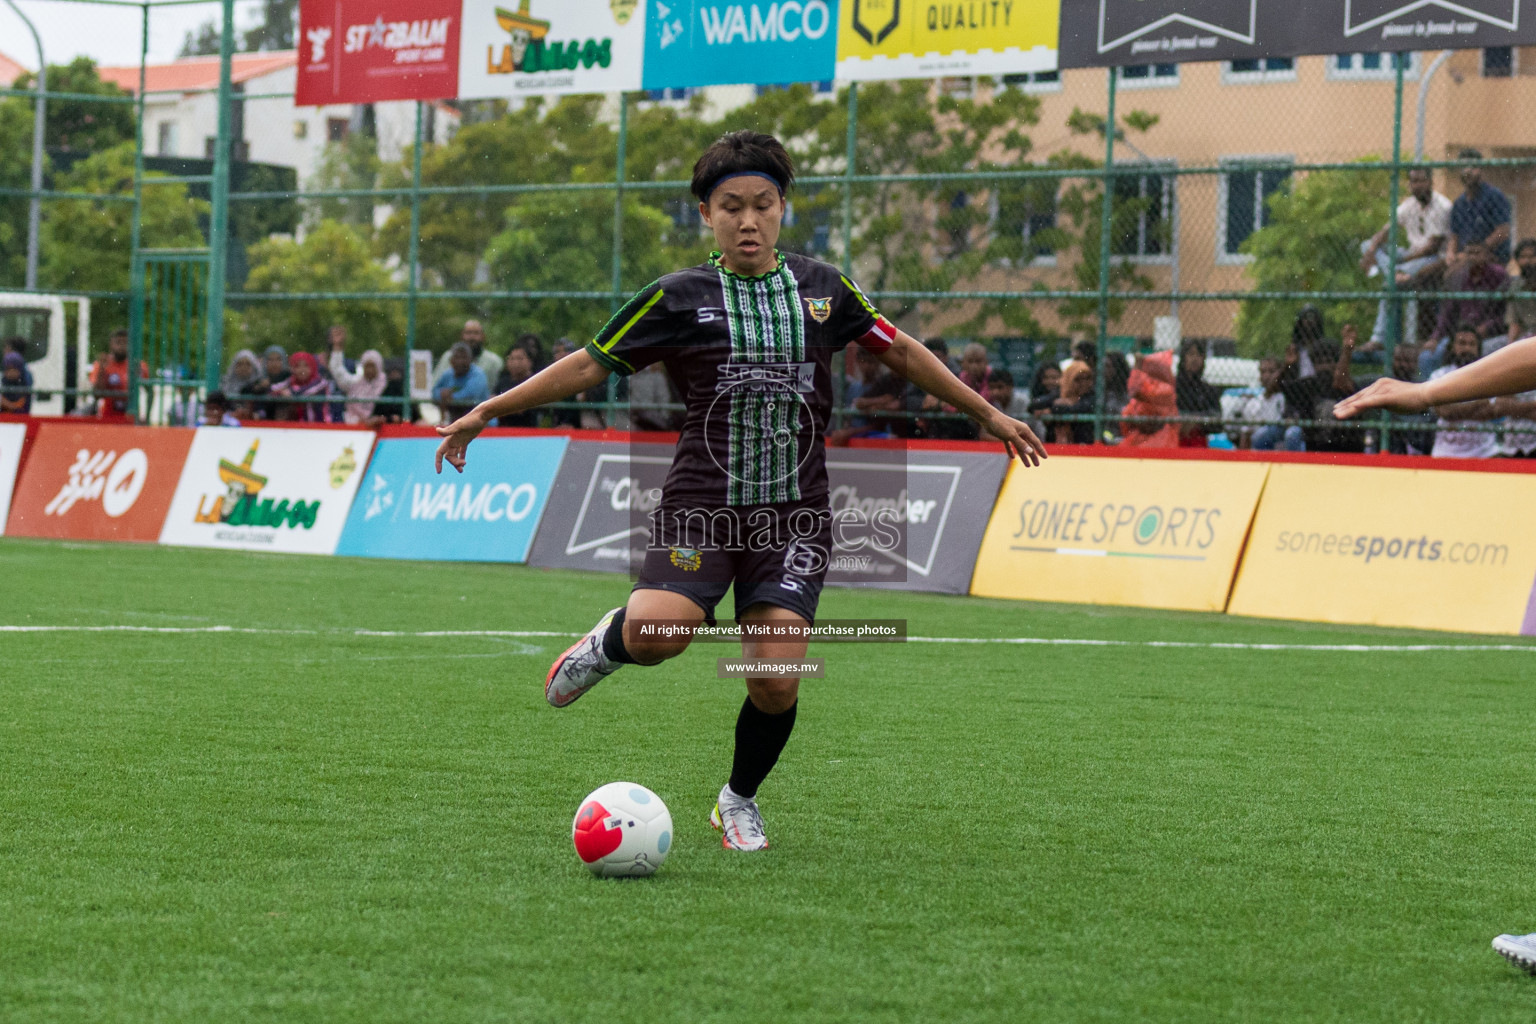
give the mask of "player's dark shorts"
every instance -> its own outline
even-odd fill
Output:
[[[825,500],[814,503],[658,510],[652,522],[650,543],[634,589],[657,589],[682,594],[700,606],[708,623],[715,624],[715,608],[734,583],[736,619],[756,603],[786,608],[813,624],[832,549],[831,516]]]

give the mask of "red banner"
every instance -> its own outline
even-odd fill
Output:
[[[41,426],[17,485],[7,530],[8,536],[157,542],[193,439],[194,430],[103,425],[88,423],[48,422]]]
[[[433,100],[457,96],[462,0],[301,0],[295,104],[302,106],[380,102],[392,100]]]

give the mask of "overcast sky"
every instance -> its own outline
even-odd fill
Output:
[[[62,64],[78,55],[86,55],[105,65],[138,64],[142,18],[141,9],[55,0],[17,0],[18,5],[37,28],[49,64]],[[188,31],[219,14],[217,2],[150,9],[150,58],[152,62],[173,61]],[[36,52],[32,37],[8,5],[0,1],[0,51],[31,69],[36,69]],[[249,3],[237,3],[237,26],[247,24]]]

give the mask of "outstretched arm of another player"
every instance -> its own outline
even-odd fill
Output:
[[[1416,384],[1388,378],[1379,379],[1369,387],[1339,402],[1333,411],[1338,419],[1347,419],[1373,408],[1402,413],[1418,413],[1430,408],[1518,393],[1536,389],[1536,336],[1512,344],[1438,379]]]
[[[890,369],[926,392],[971,417],[986,431],[1003,442],[1010,455],[1016,455],[1026,466],[1037,466],[1047,455],[1043,444],[1027,425],[1006,415],[986,401],[982,396],[962,382],[926,347],[904,332],[897,331],[895,342],[878,357]]]
[[[610,371],[598,362],[583,348],[574,352],[506,392],[488,399],[454,422],[437,428],[438,434],[444,438],[436,452],[436,471],[440,473],[445,460],[461,473],[466,462],[466,451],[469,443],[495,419],[563,400],[597,385],[607,378]]]

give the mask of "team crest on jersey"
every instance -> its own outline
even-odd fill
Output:
[[[699,550],[689,548],[675,547],[670,550],[670,561],[672,565],[685,571],[692,572],[699,570],[702,564],[702,556]]]
[[[818,323],[826,323],[830,317],[832,298],[809,298],[805,299],[811,317]]]

